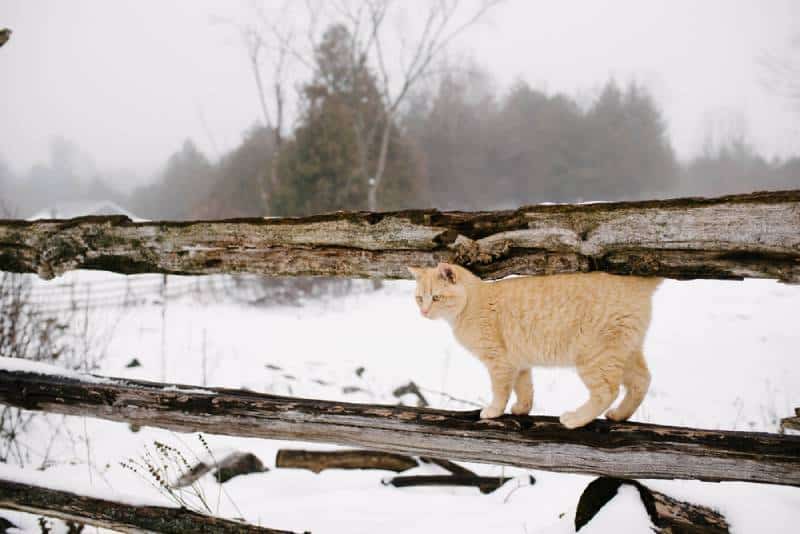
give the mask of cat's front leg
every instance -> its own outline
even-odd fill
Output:
[[[517,373],[515,369],[510,365],[501,361],[484,361],[490,376],[493,396],[491,404],[481,411],[480,416],[482,419],[495,418],[503,414],[511,393],[512,386]]]
[[[511,406],[511,412],[516,415],[528,415],[532,409],[533,403],[533,387],[531,373],[531,369],[526,369],[519,371],[514,382],[514,391],[517,401]]]

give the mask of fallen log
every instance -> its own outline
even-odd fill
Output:
[[[493,420],[479,420],[478,411],[461,412],[412,407],[358,404],[275,396],[242,390],[154,383],[140,380],[108,378],[67,372],[56,367],[4,358],[0,360],[0,402],[26,409],[93,417],[179,431],[331,443],[396,453],[564,472],[586,473],[627,478],[695,479],[711,481],[734,480],[800,486],[800,436],[731,431],[717,431],[636,423],[618,423],[599,419],[580,429],[566,430],[555,417],[504,416]]]
[[[170,485],[174,488],[182,488],[190,485],[200,478],[213,470],[214,479],[221,484],[239,475],[245,474],[260,473],[270,471],[263,464],[258,457],[251,453],[245,453],[236,451],[227,455],[217,462],[209,461],[199,461]]]
[[[0,508],[10,509],[43,515],[68,521],[74,521],[120,532],[138,533],[144,531],[181,534],[185,532],[291,534],[287,531],[267,528],[201,514],[182,508],[151,506],[137,506],[79,495],[69,492],[51,489],[44,487],[0,479]]]
[[[73,269],[96,269],[128,274],[141,273],[202,274],[247,272],[265,275],[311,275],[386,278],[410,278],[406,265],[424,266],[446,261],[462,264],[483,278],[497,279],[512,274],[544,274],[593,271],[684,279],[699,278],[740,279],[745,277],[773,278],[792,283],[800,283],[800,190],[735,195],[709,199],[689,198],[658,201],[600,203],[575,205],[537,205],[506,211],[484,212],[440,212],[432,209],[377,213],[336,213],[300,218],[258,218],[217,221],[168,222],[134,222],[123,216],[94,216],[65,220],[0,220],[0,270],[33,273],[48,279]]]
[[[388,480],[383,481],[383,485],[389,485],[400,488],[407,487],[444,486],[477,487],[481,493],[486,494],[492,493],[504,485],[512,477],[489,477],[474,475],[454,475],[426,475],[404,476],[396,476]]]
[[[449,460],[443,459],[425,457],[421,457],[420,460],[427,463],[432,463],[448,471],[453,475],[466,476],[475,476],[476,474],[472,471]]]
[[[377,451],[361,450],[326,451],[314,451],[290,449],[282,449],[277,452],[275,465],[279,468],[293,468],[306,469],[316,473],[329,469],[374,469],[401,472],[415,467],[419,464],[415,459],[405,455]]]
[[[616,496],[619,487],[624,484],[632,485],[637,489],[643,504],[657,532],[665,534],[679,533],[690,534],[728,534],[729,526],[725,518],[718,512],[709,508],[677,500],[662,493],[655,491],[636,481],[605,477],[600,477],[589,484],[580,497],[575,518],[575,528],[577,532],[590,521],[603,506]]]

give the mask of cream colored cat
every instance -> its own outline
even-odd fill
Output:
[[[533,400],[531,366],[574,366],[590,393],[590,399],[574,411],[564,413],[559,420],[568,428],[582,427],[606,411],[616,399],[621,385],[625,385],[626,395],[618,407],[606,413],[607,418],[618,421],[628,419],[640,405],[649,387],[650,377],[642,352],[643,342],[651,317],[651,296],[662,279],[630,276],[617,276],[599,272],[511,278],[495,282],[485,282],[460,266],[441,263],[435,268],[408,268],[417,280],[416,299],[423,316],[432,319],[444,318],[449,322],[458,341],[487,367],[491,380],[493,398],[491,404],[481,411],[480,418],[495,418],[504,413],[512,388],[517,396],[511,411],[515,414],[529,414]]]

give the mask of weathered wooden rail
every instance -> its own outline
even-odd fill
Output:
[[[0,271],[36,273],[45,280],[74,269],[97,269],[123,273],[213,274],[246,272],[270,276],[297,275],[392,278],[408,278],[407,265],[421,266],[447,261],[464,265],[483,278],[494,279],[513,274],[544,274],[593,271],[684,279],[701,278],[727,279],[768,278],[800,284],[800,190],[719,197],[571,205],[538,205],[507,211],[466,213],[419,210],[384,213],[336,213],[302,218],[136,223],[118,215],[42,221],[0,220]],[[800,486],[800,436],[707,430],[598,420],[581,429],[567,430],[555,418],[506,416],[495,420],[480,420],[477,412],[457,412],[417,408],[353,404],[280,397],[230,389],[207,388],[14,369],[0,369],[0,402],[27,409],[93,417],[176,430],[354,445],[388,452],[626,478],[676,478],[715,481],[731,480]],[[133,507],[9,481],[0,481],[0,507],[36,512],[125,531],[271,531],[169,508]],[[706,525],[692,512],[687,523]]]
[[[362,277],[407,278],[406,265],[430,265],[442,260],[462,264],[484,278],[497,278],[512,274],[543,274],[600,270],[620,274],[650,275],[682,279],[697,278],[740,279],[746,277],[778,279],[789,283],[800,283],[800,190],[746,194],[707,199],[689,198],[660,201],[602,203],[578,205],[538,205],[507,211],[466,213],[424,210],[383,213],[337,213],[301,218],[181,222],[133,222],[119,215],[33,222],[0,220],[0,270],[36,273],[47,279],[73,269],[99,269],[123,273],[203,274],[245,272],[267,275],[312,275]]]
[[[120,532],[140,533],[145,532],[157,532],[183,534],[190,532],[199,532],[211,534],[293,534],[288,531],[272,529],[206,515],[181,508],[154,506],[139,506],[97,498],[78,495],[74,493],[19,482],[0,479],[0,508],[10,509],[43,515],[69,521],[73,521]]]
[[[0,370],[0,402],[18,407],[70,415],[80,415],[181,431],[352,445],[391,452],[565,472],[585,473],[628,478],[694,479],[713,481],[734,480],[800,486],[800,436],[728,431],[713,431],[635,423],[616,423],[599,419],[580,429],[568,430],[553,417],[506,416],[495,420],[480,420],[477,411],[461,412],[394,406],[354,404],[276,396],[238,390],[162,384],[143,381],[74,375],[70,377],[17,370]]]

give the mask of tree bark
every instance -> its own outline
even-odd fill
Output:
[[[396,453],[546,470],[635,478],[694,479],[713,481],[734,480],[800,486],[800,436],[728,431],[714,431],[636,423],[617,423],[599,419],[580,429],[566,430],[555,417],[504,416],[493,420],[479,420],[478,411],[461,412],[397,406],[357,404],[283,397],[231,389],[162,384],[136,380],[76,375],[72,377],[0,369],[0,402],[23,408],[64,414],[87,416],[179,431],[331,443]]]
[[[718,512],[709,508],[681,501],[651,489],[639,482],[606,477],[601,477],[591,482],[580,497],[575,518],[575,527],[577,532],[589,522],[604,505],[616,496],[619,487],[624,484],[632,485],[637,489],[643,504],[654,526],[656,532],[666,534],[725,534],[729,532],[729,526],[725,518]]]
[[[267,472],[269,469],[265,467],[259,458],[253,454],[236,451],[225,456],[221,460],[214,464],[203,462],[198,462],[171,485],[174,488],[182,488],[190,485],[209,472],[214,471],[214,478],[221,484],[239,475],[246,474]]]
[[[794,283],[800,282],[800,190],[729,196],[713,199],[696,198],[658,201],[533,206],[511,211],[466,213],[429,210],[380,213],[337,213],[301,218],[261,218],[215,221],[134,223],[122,216],[85,217],[66,221],[0,221],[0,269],[15,272],[34,272],[47,279],[73,269],[97,269],[123,273],[203,274],[245,272],[267,275],[311,275],[384,278],[410,278],[406,265],[422,266],[447,261],[464,265],[483,278],[495,279],[512,274],[544,274],[593,271],[684,279],[697,278],[740,279],[745,277],[772,278]]]
[[[136,506],[100,499],[82,496],[72,493],[12,481],[0,480],[0,508],[10,509],[52,517],[68,521],[75,521],[120,532],[139,533],[143,531],[183,534],[187,532],[220,533],[255,533],[290,534],[290,532],[251,525],[241,522],[223,519],[190,511],[184,508],[176,508],[152,506]]]
[[[401,472],[418,466],[418,462],[410,456],[376,451],[362,450],[328,451],[317,451],[282,449],[276,453],[276,468],[293,468],[306,469],[316,473],[329,469],[374,469]]]

